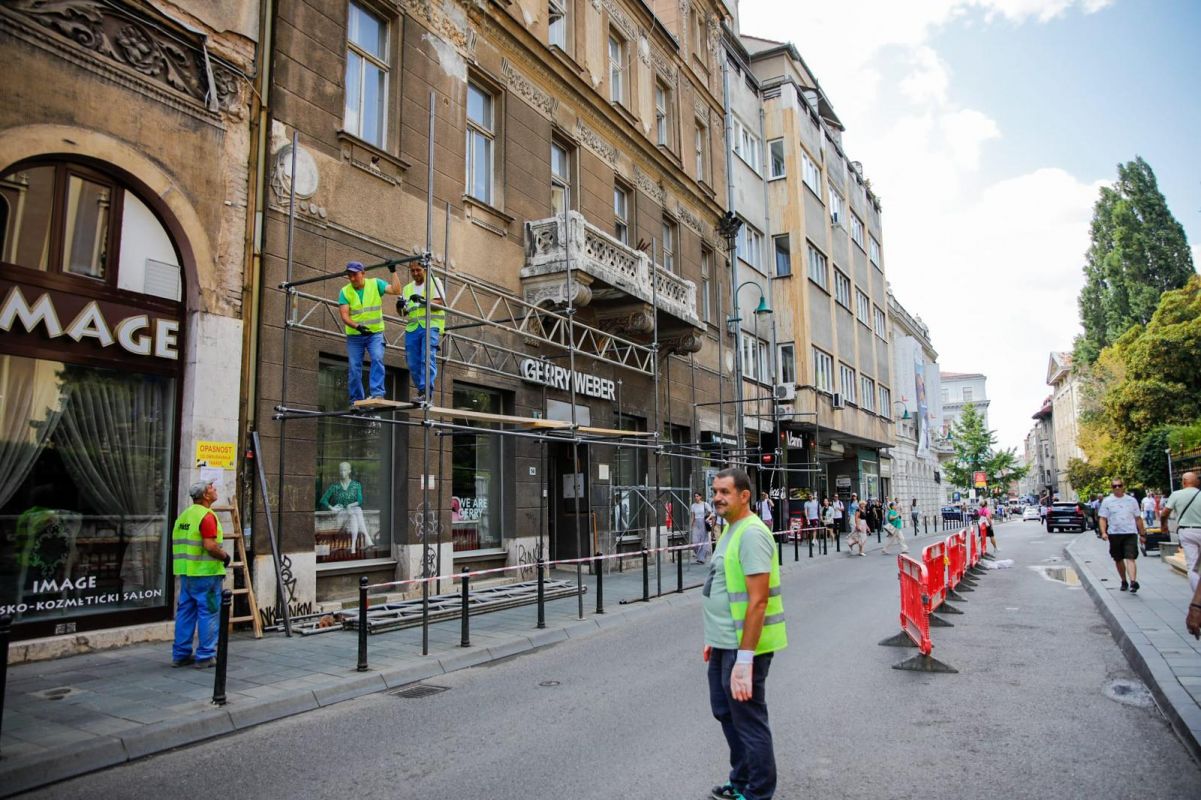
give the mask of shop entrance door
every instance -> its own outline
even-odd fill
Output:
[[[550,468],[548,478],[549,513],[550,531],[549,539],[551,560],[576,558],[590,555],[592,551],[592,526],[589,512],[590,502],[588,447],[584,445],[579,446],[578,472],[574,462],[572,445],[564,443],[548,444],[548,459]]]

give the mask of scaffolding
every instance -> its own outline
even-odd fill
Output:
[[[577,320],[570,241],[565,248],[562,306],[536,305],[478,277],[450,273],[450,203],[446,203],[443,257],[438,263],[433,255],[435,93],[431,91],[429,105],[425,249],[368,265],[365,273],[419,262],[426,271],[427,298],[442,293],[446,323],[438,353],[431,352],[429,336],[424,337],[425,400],[420,403],[389,401],[330,411],[289,404],[290,341],[294,330],[344,339],[343,325],[335,301],[307,291],[305,287],[345,277],[342,272],[293,280],[293,248],[296,207],[295,187],[289,189],[285,279],[277,288],[285,294],[280,398],[272,418],[278,422],[278,482],[284,487],[289,423],[328,416],[421,430],[421,502],[411,517],[421,549],[421,601],[422,652],[427,654],[431,580],[443,575],[440,560],[444,542],[441,515],[445,437],[464,432],[538,442],[541,479],[547,480],[547,445],[569,444],[573,481],[589,482],[589,489],[572,493],[576,556],[585,554],[581,517],[591,518],[592,483],[581,469],[580,447],[586,445],[615,448],[619,459],[626,450],[651,457],[650,480],[641,485],[609,486],[605,504],[613,514],[615,490],[635,493],[641,505],[639,514],[656,539],[657,591],[662,593],[662,514],[670,507],[675,513],[668,535],[670,541],[677,520],[688,520],[688,490],[706,492],[696,480],[696,463],[712,460],[713,450],[698,439],[700,406],[717,405],[719,438],[725,434],[727,407],[733,405],[739,422],[746,416],[768,420],[778,432],[778,403],[773,391],[769,395],[770,414],[745,415],[743,405],[762,402],[764,397],[742,398],[740,369],[734,369],[735,399],[723,397],[725,330],[718,328],[717,403],[697,403],[697,363],[694,354],[687,355],[691,381],[691,441],[672,441],[671,354],[660,351],[658,279],[651,279],[652,342],[645,345]],[[444,398],[447,364],[521,380],[520,362],[532,356],[515,343],[538,349],[543,365],[562,360],[574,378],[578,361],[607,366],[650,379],[653,386],[650,431],[581,425],[576,380],[567,380],[571,418],[558,420],[457,409],[435,404],[429,378],[433,355],[439,362],[437,395]],[[280,570],[279,539],[283,537],[284,502],[278,502],[273,526],[267,483],[260,461],[259,474],[277,577]],[[662,457],[693,463],[691,487],[661,485]],[[759,466],[758,450],[744,447],[740,429],[735,450],[718,449],[725,466]],[[546,562],[548,496],[540,504],[535,561]],[[819,465],[779,466],[780,447],[768,475],[770,487],[789,472],[815,472]],[[385,350],[404,348],[402,318],[385,313],[384,319],[397,334],[385,338]],[[575,559],[575,593],[579,618],[584,618],[582,562]],[[667,385],[668,442],[664,443],[660,392]],[[287,635],[292,633],[281,585],[276,598]],[[610,517],[606,549],[612,548],[623,523]],[[660,242],[651,240],[652,272],[660,269]],[[617,420],[625,419],[620,377],[616,397]],[[292,175],[299,143],[298,134],[292,134]],[[542,408],[547,409],[547,385],[542,383]],[[430,505],[434,483],[438,493],[436,505]],[[573,226],[562,225],[569,238]]]

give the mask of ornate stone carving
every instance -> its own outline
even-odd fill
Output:
[[[6,5],[7,10],[74,43],[97,56],[130,68],[146,78],[172,89],[208,106],[210,111],[221,111],[239,116],[243,114],[243,81],[235,68],[208,53],[204,36],[181,28],[165,17],[158,20],[148,19],[143,11],[122,4],[90,0],[14,0]]]
[[[527,288],[524,292],[524,300],[531,305],[557,308],[567,306],[567,295],[565,281],[559,280],[554,283],[535,286]],[[576,307],[585,307],[592,301],[592,290],[581,281],[572,281],[572,305]]]
[[[710,107],[699,94],[694,99],[694,110],[695,116],[707,126],[710,124]]]
[[[559,103],[558,99],[543,91],[525,76],[516,70],[507,58],[502,60],[502,71],[506,78],[511,89],[545,117],[552,118]]]
[[[603,0],[605,8],[608,9],[610,20],[616,27],[618,27],[629,41],[633,41],[638,35],[638,31],[636,27],[625,12],[615,0]]]
[[[401,0],[401,5],[405,12],[417,19],[436,36],[448,42],[466,57],[473,58],[476,44],[476,35],[470,24],[467,10],[452,0],[442,3],[435,3],[430,0]]]
[[[620,335],[628,337],[632,335],[653,333],[654,327],[654,316],[651,308],[647,307],[632,312],[610,315],[598,315],[598,321],[603,329],[612,331]]]
[[[682,204],[678,203],[675,211],[680,220],[688,227],[706,240],[710,237],[706,226],[703,221]]]
[[[664,53],[655,47],[650,48],[650,57],[657,75],[673,88],[677,87],[678,77],[677,70]]]
[[[657,183],[651,179],[651,177],[635,166],[634,173],[636,187],[649,197],[654,200],[662,207],[666,208],[666,193],[662,185]]]
[[[661,355],[687,355],[698,352],[702,349],[704,338],[698,333],[694,332],[680,335],[660,338],[659,343]]]
[[[617,148],[606,141],[595,131],[589,127],[581,120],[577,119],[576,128],[576,138],[585,146],[607,162],[610,166],[615,168],[617,163]]]
[[[651,60],[651,48],[649,40],[645,32],[640,32],[639,35],[637,48],[639,57],[644,65],[650,66]]]

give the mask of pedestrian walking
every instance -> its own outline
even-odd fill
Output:
[[[730,527],[717,544],[703,591],[704,660],[708,665],[708,681],[712,714],[720,723],[729,748],[730,770],[726,782],[711,789],[716,800],[768,800],[774,796],[777,778],[771,731],[769,725],[765,686],[774,653],[787,647],[779,571],[774,542],[770,532],[750,510],[751,491],[749,478],[743,470],[731,467],[716,474],[713,483],[713,506]]]
[[[918,502],[917,498],[913,498],[911,502],[910,514],[915,536],[920,534],[919,523],[919,515],[920,517]]]
[[[1154,491],[1148,490],[1141,503],[1145,526],[1150,527],[1156,522],[1156,508],[1157,504]]]
[[[1102,501],[1099,512],[1102,539],[1109,541],[1109,551],[1121,580],[1120,591],[1137,592],[1140,587],[1137,578],[1137,561],[1140,540],[1145,541],[1145,526],[1138,501],[1125,493],[1124,481],[1116,478],[1111,484],[1112,492]]]
[[[1201,583],[1197,583],[1186,616],[1186,629],[1197,639],[1201,640]]]
[[[894,502],[889,502],[885,517],[885,522],[889,529],[889,533],[882,549],[882,554],[889,555],[888,548],[894,543],[899,544],[901,554],[907,553],[908,549],[902,527],[903,521],[901,514],[896,508]]]
[[[757,506],[757,512],[759,517],[765,524],[769,531],[774,531],[773,506],[773,502],[766,491],[762,491]]]
[[[689,508],[690,516],[690,541],[694,548],[694,558],[697,563],[705,563],[711,553],[710,532],[712,525],[712,518],[713,510],[711,505],[705,501],[701,492],[696,492],[693,497],[693,501]]]
[[[991,543],[994,555],[997,551],[993,514],[986,503],[981,504],[979,524],[985,532],[987,538],[986,542]]]
[[[836,529],[835,524],[834,509],[829,499],[825,498],[823,501],[822,514],[822,523],[827,532],[826,534],[827,538],[834,538]]]
[[[868,526],[861,507],[857,507],[851,520],[851,530],[848,539],[848,555],[855,555],[854,551],[854,547],[858,546],[859,550],[858,555],[864,557],[868,531]]]
[[[1178,522],[1177,534],[1184,556],[1191,587],[1196,590],[1201,582],[1201,502],[1197,502],[1198,495],[1201,494],[1201,483],[1196,472],[1186,472],[1181,478],[1182,488],[1173,492],[1163,505],[1160,518],[1162,531],[1167,532],[1170,518],[1175,514]]]
[[[835,495],[831,501],[831,505],[833,512],[834,523],[836,532],[841,534],[844,530],[845,505],[839,496]]]
[[[820,526],[820,506],[815,494],[810,494],[807,498],[804,504],[804,511],[806,519],[806,528],[814,529]],[[809,534],[812,535],[812,529]]]
[[[231,556],[222,549],[223,531],[219,521],[210,508],[219,496],[213,482],[201,480],[188,487],[193,502],[175,521],[172,533],[173,573],[179,580],[172,662],[173,668],[194,664],[198,669],[214,666],[219,629],[219,614],[222,585]],[[193,652],[193,638],[199,639]]]
[[[339,314],[344,327],[348,359],[348,393],[351,404],[368,398],[378,399],[385,397],[384,331],[385,327],[382,308],[382,295],[401,295],[402,287],[394,264],[389,263],[390,281],[375,278],[367,279],[362,262],[350,261],[345,268],[348,281],[339,292]],[[370,358],[368,394],[364,393],[362,381],[362,364],[365,354]]]
[[[853,532],[855,530],[857,521],[861,510],[861,504],[858,499],[856,494],[852,492],[850,502],[847,507],[848,525],[849,529]]]

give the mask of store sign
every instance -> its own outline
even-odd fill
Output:
[[[852,482],[849,475],[837,475],[835,481],[836,487],[840,489],[847,489],[851,488]]]
[[[785,442],[787,447],[794,448],[803,449],[805,445],[803,436],[790,432],[786,432]]]
[[[712,431],[701,431],[701,440],[703,445],[708,445],[727,448],[733,448],[737,446],[737,438],[732,435],[728,435]]]
[[[574,385],[575,393],[604,400],[616,400],[616,385],[614,381],[583,373],[534,359],[523,359],[520,365],[521,375],[525,381],[546,386],[564,391],[570,391]]]
[[[236,444],[232,442],[201,441],[196,442],[196,463],[198,467],[204,467],[226,469],[234,469],[236,457]]]
[[[39,335],[50,340],[65,338],[79,344],[88,344],[104,349],[115,347],[134,355],[173,360],[178,360],[179,321],[149,314],[132,306],[93,300],[73,294],[32,289],[28,296],[17,284],[0,284],[4,299],[0,304],[0,330],[7,334],[23,334]]]
[[[983,471],[976,471],[973,475],[973,482],[975,487],[979,488],[983,488],[987,486],[987,474]]]

